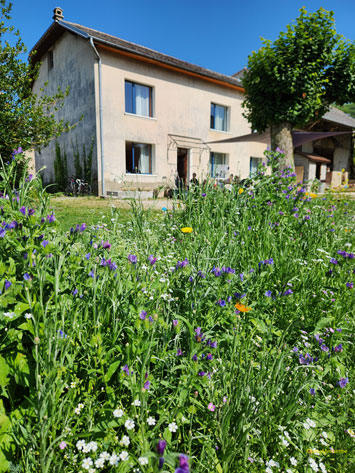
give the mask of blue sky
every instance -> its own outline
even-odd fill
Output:
[[[13,0],[12,22],[20,31],[21,37],[30,50],[51,24],[54,7],[59,6],[64,9],[64,19],[84,25],[122,38],[203,67],[225,74],[232,74],[247,65],[247,57],[253,50],[257,50],[261,45],[260,37],[274,40],[299,14],[299,10],[303,5],[311,13],[320,7],[334,11],[337,32],[354,41],[355,0],[309,0],[304,2],[295,0],[214,0],[137,0],[133,1],[113,0],[104,0],[100,2],[89,0]]]

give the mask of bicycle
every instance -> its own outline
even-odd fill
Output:
[[[81,179],[76,179],[77,189],[78,194],[91,194],[92,190],[91,185],[83,180]]]

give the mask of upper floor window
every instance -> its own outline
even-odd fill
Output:
[[[220,131],[228,131],[228,107],[211,103],[210,127],[212,129]]]
[[[125,81],[125,112],[148,117],[153,117],[152,89],[152,87],[147,86],[128,81]]]

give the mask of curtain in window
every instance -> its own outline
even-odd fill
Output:
[[[138,163],[138,172],[144,174],[148,174],[151,172],[150,167],[150,146],[146,144],[147,145],[141,145],[139,146],[140,150],[140,155]]]
[[[214,116],[215,122],[215,129],[217,130],[226,131],[226,121],[225,123],[226,115],[225,111],[226,113],[225,107],[220,106],[216,105],[215,108],[215,118]]]
[[[149,110],[149,87],[144,86],[136,84],[135,85],[134,89],[135,93],[135,96],[136,114],[144,116],[148,116],[150,115]]]

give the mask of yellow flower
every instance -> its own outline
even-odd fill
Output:
[[[235,307],[238,311],[243,312],[248,312],[252,310],[252,308],[250,307],[245,306],[242,304],[238,302],[235,305]]]
[[[345,170],[346,169],[342,168],[342,173],[346,172],[345,171]]]
[[[185,227],[181,228],[181,231],[184,233],[192,233],[193,231],[194,230],[190,227]]]
[[[238,192],[240,194],[242,194],[244,191],[243,187],[242,189],[241,187]]]

